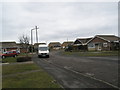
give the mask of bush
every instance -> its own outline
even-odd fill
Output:
[[[73,49],[73,46],[72,45],[68,45],[68,47],[64,50],[66,51],[70,51],[70,53]]]
[[[17,60],[17,62],[20,62],[31,61],[31,57],[18,57]]]

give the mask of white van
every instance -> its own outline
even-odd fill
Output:
[[[38,57],[48,57],[49,59],[49,49],[47,45],[39,45],[38,48]]]

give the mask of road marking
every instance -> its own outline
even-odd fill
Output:
[[[49,60],[43,59],[45,61],[50,64],[51,64],[53,63]]]
[[[84,73],[87,75],[93,77],[95,75],[92,73]]]
[[[106,84],[115,88],[120,89],[120,88],[114,85],[102,80],[98,79],[94,77],[89,76],[76,71],[72,70],[68,68],[64,68],[75,73],[79,74],[83,76],[88,77],[95,80]]]
[[[65,66],[63,67],[66,69],[71,69],[73,67]]]
[[[110,86],[115,88],[120,89],[119,87],[107,82],[100,79],[98,79],[94,77],[83,74],[79,72],[73,70],[69,68],[65,68],[68,66],[64,67],[63,68],[67,70],[68,70],[77,74],[79,74],[85,77],[91,78],[92,79],[106,84]],[[56,66],[61,67],[60,65],[56,65]],[[54,63],[54,65],[55,65],[55,64]]]
[[[110,86],[115,88],[120,89],[119,87],[107,82],[100,79],[98,79],[89,75],[86,75],[79,72],[73,70],[69,68],[67,67],[69,66],[65,66],[63,67],[61,68],[63,68],[70,71],[75,73],[78,74],[83,75],[81,76],[87,77],[92,79],[106,84]],[[45,62],[50,63],[58,67],[61,67],[60,65],[52,63],[53,62],[48,62],[45,58],[44,60]]]

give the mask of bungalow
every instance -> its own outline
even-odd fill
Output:
[[[56,50],[61,49],[61,43],[59,42],[50,42],[48,46],[49,46],[50,49],[55,49]]]
[[[19,50],[17,51],[24,53],[29,51],[27,49],[22,47],[22,44],[18,43],[17,43],[13,41],[14,42],[0,42],[0,45],[3,47],[0,47],[0,52],[2,52],[14,50]]]
[[[79,38],[75,40],[73,44],[73,49],[76,50],[88,50],[87,46],[87,42],[93,38]]]
[[[68,46],[73,44],[73,41],[66,41],[68,42],[63,42],[62,45],[61,45],[63,49],[67,48]]]
[[[29,52],[30,51],[26,48],[27,47],[22,44],[18,43],[17,43],[16,44],[19,48],[20,52],[23,53]],[[29,46],[29,45],[28,44],[28,46]]]
[[[0,42],[0,43],[2,46],[0,51],[3,52],[13,50],[20,50],[19,46],[15,43],[17,42]]]
[[[96,35],[95,37],[90,40],[86,43],[88,46],[88,50],[94,50],[98,51],[105,50],[118,50],[120,45],[120,37],[114,36],[116,35]]]

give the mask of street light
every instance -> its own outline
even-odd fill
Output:
[[[32,31],[36,29],[31,29],[31,52],[33,52],[33,45],[32,47],[33,43],[33,40],[32,35],[33,37],[32,32]]]
[[[31,29],[31,45],[32,47],[33,43],[33,38],[32,31],[35,30],[36,30],[36,41],[38,44],[38,36],[37,29],[39,29],[36,25],[34,29]],[[33,46],[32,48],[31,46],[32,49],[31,51],[33,52]]]
[[[31,29],[31,44],[33,44],[32,33],[33,30],[36,30],[36,41],[38,44],[38,36],[37,29],[39,29],[36,25],[34,29]]]
[[[34,29],[31,29],[31,46],[33,43],[32,32]]]

